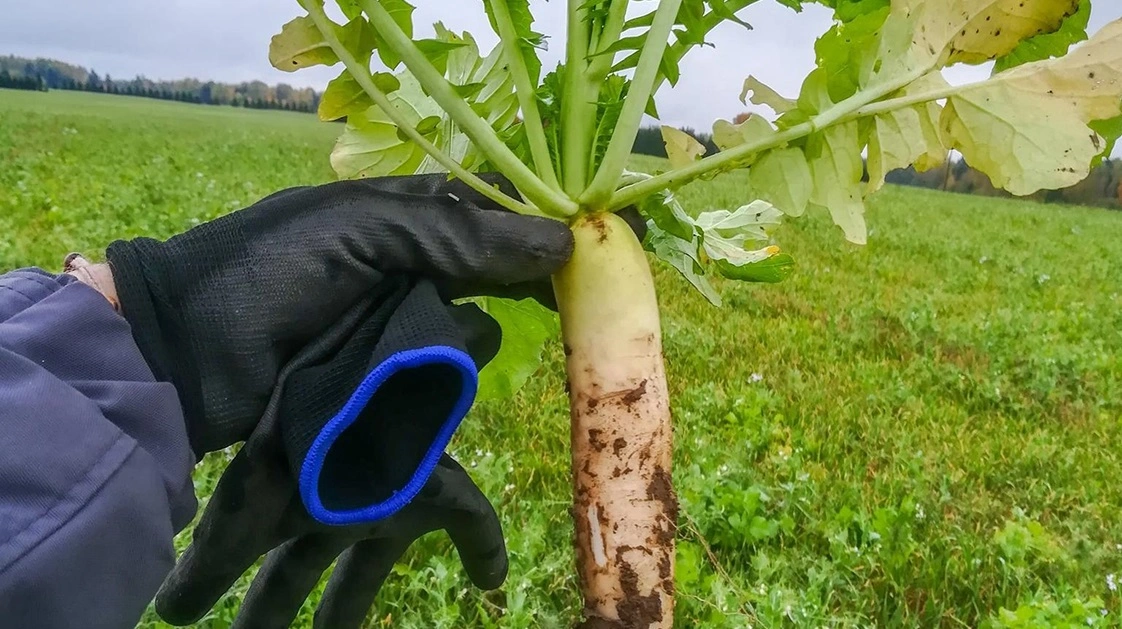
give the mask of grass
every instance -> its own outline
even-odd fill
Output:
[[[669,269],[657,269],[676,426],[675,480],[683,504],[678,559],[679,627],[1011,627],[1120,626],[1122,603],[1107,576],[1122,573],[1122,244],[1122,212],[969,197],[889,187],[870,201],[868,247],[848,246],[825,216],[790,221],[777,237],[800,264],[794,277],[779,286],[718,285],[728,305],[714,310]],[[163,238],[283,187],[329,181],[327,154],[339,128],[300,114],[235,110],[83,94],[0,92],[0,265],[0,269],[34,264],[57,270],[66,251],[97,253],[112,239],[143,234]],[[431,535],[398,567],[371,614],[369,627],[567,627],[579,611],[570,548],[567,416],[559,345],[554,342],[540,372],[513,401],[478,406],[451,447],[498,507],[507,533],[513,567],[502,592],[483,594],[467,587],[446,538]],[[695,211],[745,202],[746,180],[728,177],[682,190],[681,198]],[[243,580],[200,627],[227,627],[248,582]],[[205,497],[221,472],[221,452],[200,465],[195,485]],[[308,628],[315,603],[308,603],[295,626]],[[141,627],[163,627],[151,613]]]

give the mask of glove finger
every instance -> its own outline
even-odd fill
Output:
[[[284,199],[285,204],[321,210],[290,216],[286,228],[294,233],[325,234],[325,223],[331,227],[318,246],[312,240],[308,246],[329,248],[336,254],[340,237],[348,254],[361,263],[385,273],[403,272],[428,278],[444,286],[460,282],[498,286],[546,280],[568,260],[573,246],[572,234],[566,225],[558,221],[491,209],[445,194],[416,194],[411,185],[404,190],[392,188],[394,182],[354,180],[338,182],[294,193]],[[260,210],[259,220],[264,224],[273,217],[266,204]]]
[[[231,629],[288,629],[296,617],[304,603],[331,563],[346,547],[351,540],[347,537],[328,533],[294,539],[271,551],[251,584]]]
[[[314,629],[359,629],[366,618],[382,586],[396,563],[415,540],[411,537],[391,537],[360,542],[343,553],[336,565],[316,611],[313,625]]]
[[[434,174],[407,175],[360,179],[363,184],[380,193],[403,193],[430,196],[451,196],[484,209],[493,209],[506,210],[459,179],[452,177],[445,173],[432,173]],[[522,197],[512,183],[504,176],[498,173],[478,173],[479,178],[496,188],[508,196],[521,201]]]
[[[461,466],[450,457],[444,455],[431,483],[439,495],[426,497],[426,501],[435,506],[445,506],[443,517],[444,527],[456,548],[464,568],[470,579],[477,587],[488,590],[500,587],[505,580],[509,567],[507,551],[500,521],[491,503]]]
[[[200,619],[244,572],[262,555],[284,539],[276,528],[263,528],[262,523],[275,523],[282,513],[290,497],[286,492],[277,492],[267,466],[256,466],[243,448],[227,468],[193,533],[193,541],[163,583],[155,598],[155,607],[158,614],[172,625],[188,625]]]
[[[502,339],[502,332],[501,328],[496,320],[473,303],[467,303],[448,307],[450,313],[458,328],[462,331],[467,352],[472,358],[476,365],[477,369],[482,370],[497,354],[500,348]]]

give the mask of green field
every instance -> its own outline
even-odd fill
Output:
[[[1005,627],[1122,626],[1122,598],[1108,576],[1122,572],[1122,212],[987,199],[889,187],[870,201],[868,247],[849,246],[825,216],[809,216],[782,227],[777,238],[800,263],[794,277],[777,287],[719,283],[727,307],[714,310],[669,269],[657,269],[676,428],[675,480],[682,503],[678,557],[679,627]],[[138,235],[167,236],[284,187],[330,180],[327,157],[338,127],[301,114],[239,110],[88,94],[0,92],[0,270],[31,264],[57,270],[65,253],[77,249],[97,256],[110,239]],[[477,406],[451,447],[500,511],[509,541],[512,571],[501,593],[482,594],[467,588],[446,539],[434,534],[397,571],[372,613],[370,627],[568,627],[579,610],[570,547],[567,414],[559,343],[552,343],[542,370],[514,401]],[[742,180],[730,178],[694,185],[680,194],[691,211],[733,207],[744,202]],[[221,452],[200,467],[195,485],[205,497],[221,469]],[[200,627],[227,627],[238,605],[234,591]],[[309,627],[314,603],[307,604],[296,626]],[[163,627],[150,613],[142,627]]]

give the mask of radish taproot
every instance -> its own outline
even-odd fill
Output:
[[[677,506],[671,481],[671,418],[654,284],[644,249],[673,267],[716,306],[722,299],[707,274],[749,282],[779,282],[792,272],[794,261],[772,241],[782,218],[813,210],[827,212],[852,243],[865,244],[864,199],[882,186],[889,170],[911,166],[924,170],[942,162],[952,148],[1015,195],[1071,185],[1085,177],[1095,160],[1110,152],[1122,126],[1122,20],[1110,23],[1083,44],[1090,0],[926,0],[817,1],[835,9],[835,21],[816,43],[817,63],[795,98],[786,98],[754,78],[724,88],[758,109],[740,124],[717,120],[713,128],[715,155],[685,131],[663,126],[670,168],[654,176],[626,171],[631,148],[645,116],[657,116],[656,91],[678,81],[681,60],[723,22],[748,26],[737,13],[758,0],[567,0],[566,61],[544,75],[539,55],[544,37],[534,30],[529,0],[482,0],[499,45],[484,55],[473,37],[436,24],[428,38],[414,33],[413,6],[404,0],[336,0],[344,22],[332,21],[322,0],[298,0],[307,13],[286,24],[270,45],[270,61],[281,70],[342,63],[343,72],[328,84],[318,107],[321,119],[348,121],[330,159],[340,178],[447,172],[511,211],[565,221],[574,231],[576,246],[571,262],[554,278],[569,378],[576,543],[586,627],[649,628],[671,627],[674,614],[673,569]],[[482,304],[508,329],[520,333],[482,373],[483,393],[512,393],[536,366],[552,314],[534,306],[491,299]],[[700,178],[738,169],[750,169],[741,207],[689,213],[678,203],[672,191]],[[995,74],[977,83],[950,86],[942,72],[952,64],[997,61]],[[649,227],[642,245],[614,212],[635,206]],[[520,198],[509,196],[476,175],[485,171],[500,171],[519,190]],[[795,10],[812,0],[774,0]]]

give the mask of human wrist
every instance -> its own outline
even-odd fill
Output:
[[[81,254],[71,253],[66,258],[64,262],[64,273],[93,288],[103,296],[111,305],[115,311],[120,312],[121,308],[112,271],[109,265],[105,263],[94,264],[85,259]]]

